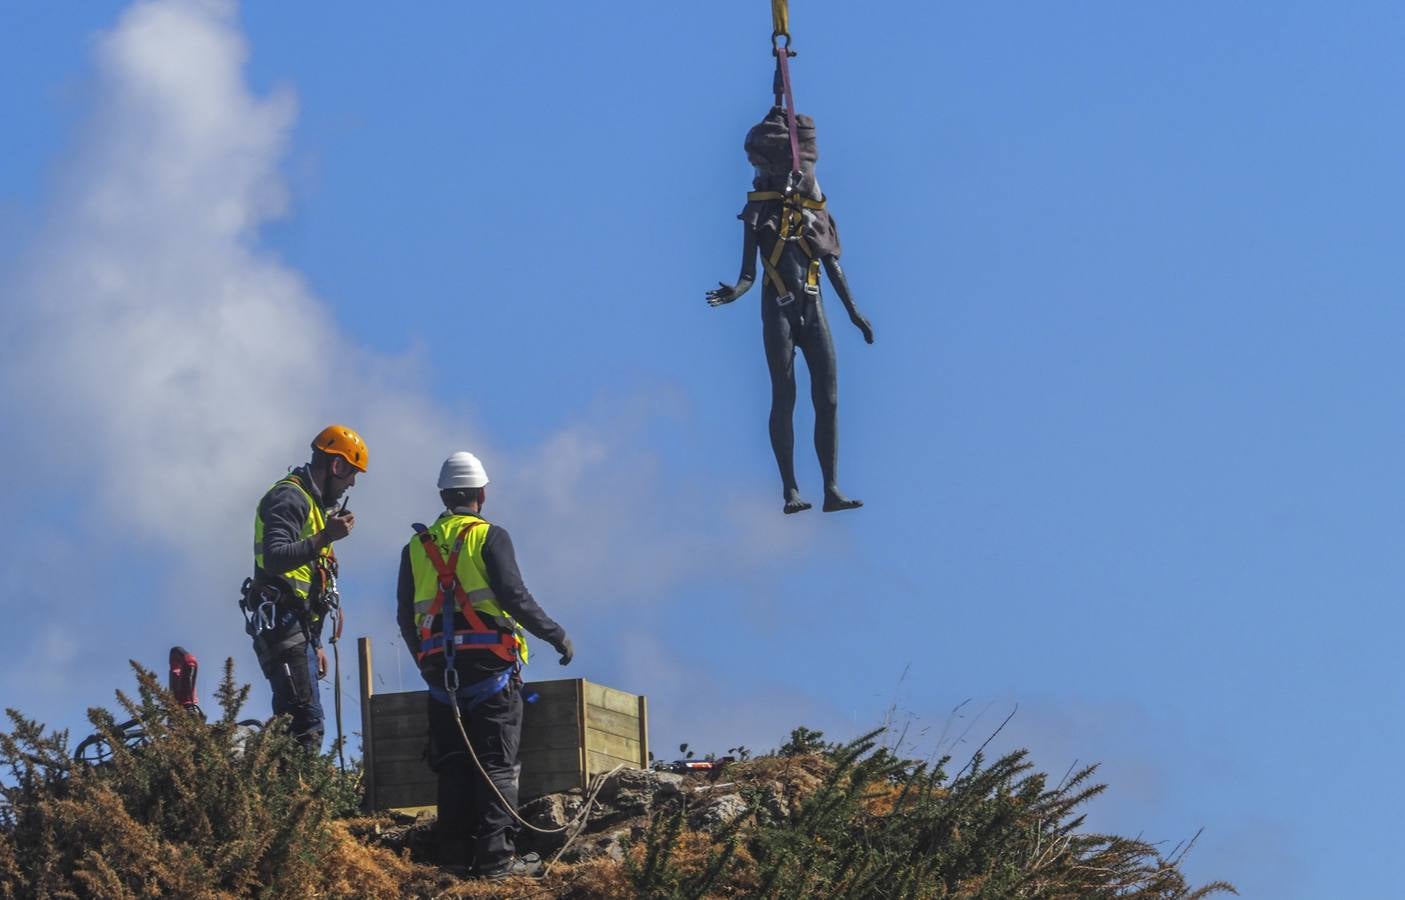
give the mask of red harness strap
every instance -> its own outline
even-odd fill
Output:
[[[463,644],[465,649],[476,647],[490,650],[505,660],[515,662],[517,639],[515,635],[504,634],[497,629],[489,628],[477,614],[467,596],[457,575],[457,566],[460,553],[470,530],[488,524],[480,520],[468,524],[459,532],[452,547],[449,561],[445,561],[431,535],[426,531],[416,532],[426,551],[427,557],[439,577],[439,591],[429,607],[421,627],[421,645],[433,637],[433,624],[435,617],[440,617],[443,641],[453,641],[456,635],[451,619],[444,625],[443,607],[445,598],[452,592],[457,610],[461,611],[469,626],[468,633],[483,635],[491,634],[499,636],[499,641],[491,643],[475,641]],[[442,646],[418,653],[418,658],[444,652]]]

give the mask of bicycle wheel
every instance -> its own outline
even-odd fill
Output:
[[[93,733],[79,743],[73,752],[75,761],[94,766],[106,764],[114,757],[113,736],[103,733]],[[140,721],[133,719],[115,726],[116,735],[121,744],[128,749],[135,749],[145,744],[145,734]]]

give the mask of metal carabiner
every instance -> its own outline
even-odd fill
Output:
[[[272,630],[276,625],[276,603],[272,600],[264,600],[258,605],[257,612],[256,634],[268,630]]]

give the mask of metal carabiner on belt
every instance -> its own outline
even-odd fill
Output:
[[[255,634],[275,628],[277,621],[277,612],[275,600],[267,599],[261,602],[257,608],[255,626]]]

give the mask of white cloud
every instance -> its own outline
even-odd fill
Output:
[[[527,576],[547,607],[573,628],[620,615],[622,604],[655,602],[683,578],[756,563],[807,538],[809,526],[766,527],[776,513],[751,501],[661,487],[659,460],[630,445],[641,414],[580,420],[511,458],[458,411],[437,408],[416,389],[417,364],[356,346],[339,330],[331,311],[296,273],[258,246],[259,228],[288,209],[280,167],[297,109],[290,90],[254,95],[243,76],[248,50],[232,3],[219,0],[139,0],[96,42],[93,108],[18,274],[0,286],[5,313],[4,415],[15,424],[12,462],[78,496],[85,539],[114,552],[137,546],[166,561],[155,572],[115,572],[108,598],[96,590],[73,600],[80,613],[117,595],[141,598],[132,620],[149,619],[146,639],[182,633],[209,666],[228,652],[246,666],[251,660],[233,603],[236,587],[250,568],[251,518],[256,498],[288,465],[305,459],[307,439],[327,421],[344,421],[363,432],[371,449],[372,469],[351,494],[359,525],[342,554],[362,597],[352,628],[386,637],[394,633],[391,599],[395,562],[411,521],[436,514],[432,481],[440,459],[454,448],[473,447],[494,473],[493,505],[512,527]],[[113,651],[118,657],[154,655],[136,647]],[[125,674],[108,671],[95,678],[125,684]]]

